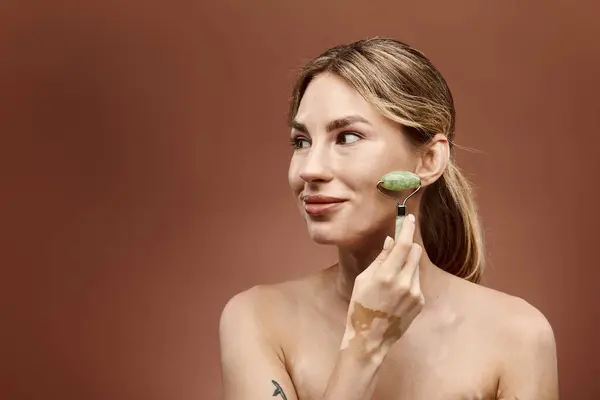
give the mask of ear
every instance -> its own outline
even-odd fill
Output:
[[[423,150],[420,151],[420,156],[417,162],[417,167],[415,173],[421,178],[422,186],[424,187],[430,185],[440,178],[444,172],[448,164],[450,155],[449,143],[447,137],[442,134],[436,134],[426,146]]]

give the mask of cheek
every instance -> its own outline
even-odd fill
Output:
[[[373,163],[354,163],[351,169],[349,168],[344,171],[345,180],[348,186],[365,201],[371,201],[377,192],[376,185],[382,175],[380,175],[379,170]]]
[[[296,192],[301,191],[304,185],[302,179],[300,178],[298,168],[295,162],[292,160],[289,167],[288,172],[288,182],[292,190]]]
[[[360,192],[360,206],[362,209],[361,215],[368,219],[372,219],[373,222],[378,222],[389,217],[391,215],[393,217],[396,210],[396,201],[392,198],[385,196],[377,190],[377,183],[383,175],[379,170],[371,172],[368,176],[363,176],[355,191]]]
[[[365,156],[364,152],[358,157],[350,162],[344,163],[345,167],[341,173],[344,177],[347,183],[355,190],[362,193],[369,193],[373,191],[377,191],[376,186],[381,177],[394,169],[393,166],[398,164],[383,152],[379,151],[374,156],[370,157]]]
[[[356,196],[354,214],[360,222],[360,226],[365,225],[378,224],[384,220],[389,219],[390,215],[393,217],[396,210],[396,202],[392,199],[385,196],[378,191],[376,185],[381,177],[377,174],[363,174],[360,180],[356,180],[350,184],[353,185],[352,190]]]

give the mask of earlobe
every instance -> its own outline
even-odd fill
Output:
[[[422,186],[424,187],[430,185],[442,176],[448,164],[450,155],[448,138],[442,134],[437,134],[426,146],[421,155],[415,173],[421,178]]]

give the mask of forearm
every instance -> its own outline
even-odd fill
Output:
[[[335,365],[331,374],[325,391],[320,400],[371,400],[375,389],[379,368],[383,360],[381,353],[368,354],[352,348],[347,348],[340,351]]]

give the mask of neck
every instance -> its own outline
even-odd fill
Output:
[[[335,277],[337,293],[343,302],[349,303],[352,293],[356,277],[368,267],[380,253],[385,239],[385,234],[382,238],[378,238],[371,243],[365,243],[358,249],[338,248],[338,253],[339,261],[335,268]],[[440,295],[439,285],[438,284],[444,272],[435,266],[429,258],[423,244],[418,225],[414,237],[414,242],[420,245],[423,250],[421,259],[419,265],[419,273],[421,290],[427,303],[432,304]]]

